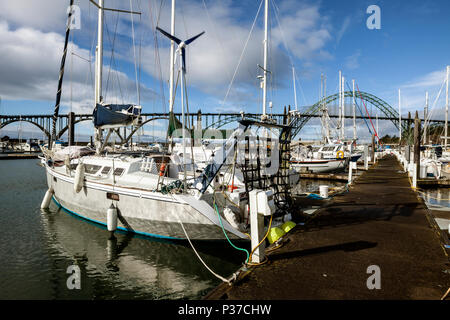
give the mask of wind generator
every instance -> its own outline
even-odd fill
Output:
[[[187,173],[186,170],[186,147],[185,124],[184,89],[185,83],[186,65],[185,61],[186,55],[186,46],[190,44],[206,32],[204,31],[195,36],[190,38],[187,40],[183,41],[165,31],[158,27],[155,28],[168,38],[176,43],[178,47],[176,51],[179,55],[181,60],[181,96],[182,118],[182,133],[183,143],[182,141],[183,147],[183,160],[184,182],[184,187],[186,188]],[[173,63],[173,61],[170,62]]]

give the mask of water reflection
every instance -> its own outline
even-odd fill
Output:
[[[420,191],[420,194],[429,205],[434,206],[445,207],[450,208],[450,188],[436,188],[434,189],[427,189]]]
[[[80,294],[86,298],[135,298],[160,299],[197,298],[213,287],[218,284],[218,280],[211,275],[197,259],[192,249],[184,242],[172,242],[165,240],[152,239],[124,233],[116,233],[115,239],[110,239],[107,231],[99,226],[69,215],[65,210],[52,205],[49,210],[42,211],[42,218],[48,247],[53,257],[65,257],[67,266],[71,264],[79,264],[82,275],[82,293],[74,293],[75,297]],[[225,276],[232,274],[244,259],[239,252],[228,250],[228,243],[220,242],[204,244],[195,244],[205,262],[214,270]],[[53,271],[65,277],[65,269],[60,267]]]
[[[49,210],[41,211],[39,207],[47,187],[45,173],[35,160],[15,160],[0,162],[0,171],[3,183],[0,187],[0,223],[2,227],[0,246],[0,299],[161,299],[198,298],[220,283],[199,261],[187,242],[170,242],[116,233],[116,240],[108,240],[109,234],[105,229],[69,214],[52,203]],[[195,246],[206,263],[215,271],[225,277],[231,275],[239,267],[246,257],[245,253],[234,249],[227,243],[195,242]],[[73,264],[79,265],[81,272],[81,290],[69,290],[66,283],[69,276],[66,269]],[[335,185],[328,181],[316,181],[301,179],[298,188],[300,193],[315,192],[320,184]],[[248,248],[249,244],[235,243],[240,247]]]

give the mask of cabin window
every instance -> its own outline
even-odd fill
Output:
[[[111,169],[111,167],[106,166],[104,167],[103,168],[101,172],[102,175],[108,175],[110,173]]]
[[[85,172],[89,174],[94,174],[98,172],[100,170],[101,166],[97,165],[93,165],[87,164],[85,166]]]
[[[124,170],[124,168],[115,168],[114,171],[114,175],[117,176],[121,176],[123,174]]]

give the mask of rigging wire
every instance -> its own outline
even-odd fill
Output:
[[[224,57],[225,59],[225,50],[222,44],[222,41],[220,41],[218,35],[215,25],[212,21],[209,11],[206,4],[205,0],[202,0],[204,9],[205,9],[208,21],[213,31],[213,35],[215,38],[217,43],[220,47],[223,59]],[[231,77],[231,76],[229,68],[225,68],[226,71],[229,77],[230,79]]]
[[[135,77],[138,103],[139,106],[140,104],[140,91],[138,77],[136,55],[135,35],[134,25],[134,21],[133,14],[134,13],[130,13],[131,18],[132,36],[132,40],[134,57],[134,61]],[[130,10],[131,12],[133,11],[132,0],[130,0]]]
[[[298,85],[302,94],[303,99],[306,106],[308,104],[302,87],[300,82],[296,71],[295,70],[294,64],[291,51],[286,40],[285,36],[280,19],[279,18],[279,9],[274,0],[271,0],[272,5],[274,9],[275,17],[278,23],[279,28],[283,43],[287,51],[289,60],[292,67],[294,67],[294,75],[298,83]]]
[[[161,96],[163,108],[163,111],[166,112],[167,110],[164,86],[164,82],[163,80],[161,62],[159,52],[159,46],[158,37],[156,32],[153,32],[154,45],[155,49],[155,66],[157,69],[160,86]],[[149,13],[151,25],[154,31],[159,24],[160,17],[162,10],[164,0],[161,0],[161,2],[156,22],[156,26],[153,17],[153,13],[151,3],[149,6]]]
[[[112,69],[112,63],[116,61],[114,61],[115,46],[115,42],[117,33],[117,29],[119,20],[119,12],[117,12],[116,17],[116,22],[112,42],[110,35],[107,23],[105,21],[105,27],[108,39],[111,44],[111,53],[109,66],[105,92],[103,93],[105,101],[108,91],[109,85],[110,75],[114,73]],[[120,90],[122,98],[122,103],[123,101],[123,95],[120,88]],[[120,82],[119,84],[119,89],[120,87]],[[113,87],[111,91],[113,91]]]
[[[359,104],[356,99],[356,96],[355,99],[355,104],[358,108],[358,109],[360,112],[361,116],[364,116],[364,115],[360,106],[359,105]],[[368,124],[366,119],[367,118],[363,117],[363,119],[368,129],[370,134],[372,135],[372,130],[370,128],[369,124]],[[351,89],[348,82],[346,82],[348,88],[351,92]]]
[[[260,5],[258,9],[251,28],[246,40],[244,47],[242,51],[236,67],[232,78],[227,90],[226,94],[221,104],[224,105],[227,99],[234,81],[237,74],[237,72],[242,61],[244,53],[245,53],[249,40],[255,26],[257,18],[259,15],[260,10],[262,6],[263,0],[261,0]]]
[[[374,127],[373,122],[372,124],[372,120],[368,111],[365,103],[360,92],[358,85],[356,83],[356,86],[358,93],[361,98],[361,100],[365,108],[371,124],[376,137],[377,137],[379,144],[380,142],[380,137],[379,139],[378,134]]]
[[[444,79],[444,80],[439,91],[438,95],[437,95],[429,113],[428,114],[426,120],[425,118],[424,126],[424,130],[426,130],[429,125],[429,121],[430,121],[432,114],[433,116],[434,109],[438,100],[439,100],[441,94],[444,86],[446,82],[446,79]],[[439,135],[443,132],[443,128],[442,127],[441,132]],[[425,136],[422,136],[422,142],[424,137]]]

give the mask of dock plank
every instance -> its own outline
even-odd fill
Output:
[[[408,178],[394,157],[387,156],[361,175],[347,193],[338,196],[330,203],[319,210],[317,216],[304,226],[296,226],[287,236],[287,243],[279,249],[268,254],[269,262],[257,267],[253,267],[246,277],[232,286],[222,285],[210,292],[204,299],[268,300],[325,299],[440,299],[450,286],[450,266],[448,254],[444,247],[432,218],[424,203],[412,189]],[[370,265],[378,265],[381,272],[381,289],[367,289],[367,279],[372,275],[366,272]]]

